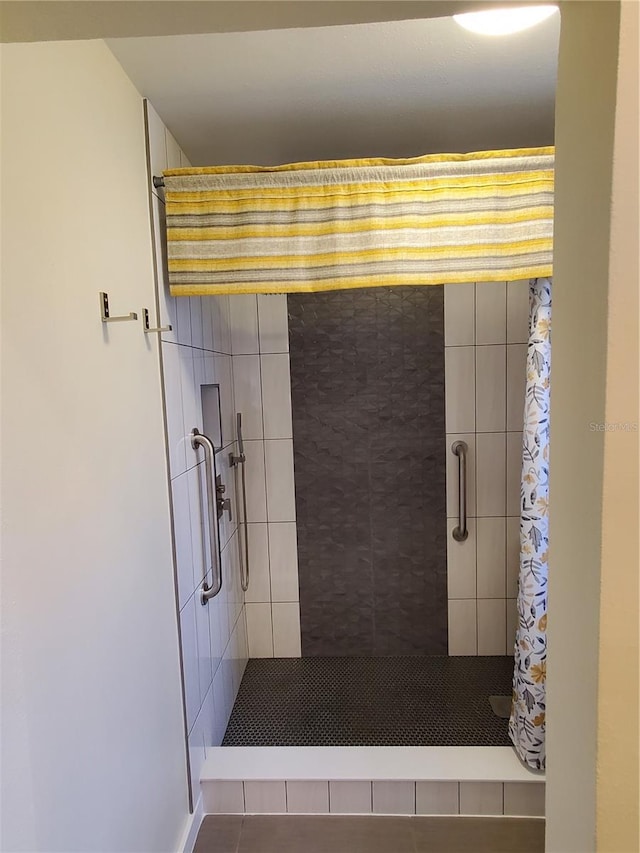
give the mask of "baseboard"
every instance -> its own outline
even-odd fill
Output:
[[[198,833],[204,817],[203,799],[200,793],[193,813],[189,815],[178,849],[178,853],[193,853]]]

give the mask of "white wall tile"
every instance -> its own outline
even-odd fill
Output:
[[[226,446],[236,438],[236,413],[232,372],[232,358],[224,354],[215,354],[213,358],[213,373],[214,381],[220,385],[220,402],[223,444]],[[206,364],[210,364],[210,359],[206,359]]]
[[[237,525],[236,509],[237,505],[235,488],[236,486],[236,470],[231,468],[229,455],[229,451],[222,451],[216,454],[216,471],[221,479],[221,484],[224,488],[223,497],[229,499],[230,503],[231,516],[226,509],[219,520],[220,542],[223,549],[228,541],[229,542],[236,529]]]
[[[250,573],[249,586],[245,594],[245,601],[250,602],[271,602],[268,535],[266,523],[254,523],[247,526],[248,532],[249,565]],[[244,546],[244,541],[242,537],[239,543],[242,549]],[[244,528],[240,532],[244,538]]]
[[[520,563],[520,517],[510,517],[506,519],[506,597],[515,598],[518,593],[518,583]]]
[[[504,433],[481,433],[476,435],[476,478],[477,516],[505,516],[506,442]]]
[[[510,516],[516,516],[520,513],[522,472],[523,462],[523,436],[521,432],[511,432],[506,434],[506,514]]]
[[[200,790],[200,777],[205,758],[205,750],[201,719],[199,717],[188,737],[188,745],[190,776],[193,800],[194,804],[197,801]]]
[[[444,326],[445,346],[458,346],[473,345],[475,341],[475,286],[472,282],[467,284],[444,284]]]
[[[369,814],[372,810],[372,789],[371,782],[359,781],[331,781],[329,784],[330,812],[338,814]]]
[[[221,745],[225,733],[232,707],[229,700],[225,697],[224,681],[220,667],[214,676],[212,688],[213,692],[215,713],[214,722],[214,745],[218,746]]]
[[[448,531],[447,544],[447,573],[448,597],[457,599],[470,598],[476,599],[476,520],[472,518],[467,519],[468,538],[461,543],[453,539],[452,532],[458,524],[458,518],[449,518],[447,522]]]
[[[506,282],[477,282],[476,287],[476,344],[501,344],[506,343]]]
[[[514,646],[516,639],[516,635],[518,624],[517,599],[513,598],[508,598],[506,601],[506,654],[513,654]]]
[[[499,599],[478,599],[477,603],[478,635],[478,655],[506,655],[506,607],[505,598]]]
[[[415,814],[415,783],[402,781],[373,781],[373,814],[402,814],[406,815]]]
[[[257,298],[258,306],[260,350],[263,353],[283,353],[289,351],[288,332],[287,299],[286,294],[272,295],[259,294]]]
[[[474,598],[464,600],[448,600],[448,655],[477,655],[476,602]]]
[[[243,781],[224,781],[212,782],[208,781],[203,787],[203,805],[205,814],[239,814],[244,813],[244,804]]]
[[[267,494],[267,514],[269,522],[295,521],[295,489],[294,478],[293,445],[292,440],[269,440],[264,442],[266,486]]]
[[[215,708],[213,684],[211,684],[203,701],[200,713],[202,720],[202,728],[205,750],[205,757],[208,749],[217,744],[214,743],[215,731]]]
[[[180,613],[181,640],[183,664],[187,726],[187,730],[191,731],[195,722],[200,706],[200,698],[196,618],[195,607],[199,605],[194,594],[189,600]]]
[[[459,807],[458,782],[427,781],[423,782],[418,781],[416,785],[416,815],[457,815]]]
[[[329,814],[329,783],[324,781],[286,781],[287,809],[288,813],[307,814],[316,813]]]
[[[187,478],[189,498],[190,524],[194,582],[196,586],[200,585],[202,579],[211,566],[208,540],[206,498],[204,468],[204,461],[187,471]]]
[[[170,476],[174,478],[185,471],[187,467],[186,459],[185,434],[182,400],[180,358],[179,347],[169,343],[163,343],[162,348],[168,445],[169,451]]]
[[[280,813],[287,813],[285,781],[244,781],[244,786],[246,814]]]
[[[526,343],[528,339],[529,319],[529,280],[518,280],[507,283],[507,342],[512,343]]]
[[[203,339],[203,346],[208,351],[213,351],[214,347],[213,342],[213,323],[212,308],[213,306],[212,297],[206,296],[200,297],[202,305]]]
[[[477,527],[477,598],[503,598],[506,593],[506,568],[505,564],[506,538],[505,519],[500,517],[478,518],[476,523]]]
[[[269,354],[260,356],[261,363],[262,395],[264,434],[265,439],[275,439],[292,438],[291,386],[288,354]]]
[[[247,503],[247,518],[249,522],[266,522],[267,518],[264,443],[260,441],[245,440]]]
[[[193,297],[188,297],[190,315],[191,333],[191,346],[199,348],[203,348],[204,343],[203,330],[203,313],[202,298],[198,296]]]
[[[475,352],[476,348],[471,346],[467,347],[445,347],[445,397],[446,433],[474,432],[476,419],[475,414]]]
[[[173,330],[176,340],[181,344],[187,346],[191,346],[191,323],[190,304],[189,297],[175,297],[175,324]]]
[[[269,559],[271,583],[271,600],[276,602],[299,601],[298,561],[297,554],[297,535],[295,522],[281,522],[268,524],[269,548]]]
[[[476,431],[481,432],[493,432],[504,431],[506,420],[506,346],[477,346],[476,351]]]
[[[232,354],[259,354],[257,298],[255,294],[239,294],[229,296],[231,346]]]
[[[232,629],[236,623],[244,601],[244,595],[241,585],[238,539],[237,533],[234,533],[225,550],[228,554],[225,566],[228,573],[227,588],[227,600],[229,620],[229,624]]]
[[[196,592],[195,599],[195,605],[196,625],[198,648],[198,668],[201,702],[206,696],[212,681],[212,664],[210,642],[208,605],[202,605],[200,597]],[[209,583],[213,582],[211,574],[209,577]]]
[[[273,634],[273,651],[274,657],[301,657],[301,649],[300,612],[298,602],[289,602],[285,603],[272,603]]]
[[[216,352],[227,354],[231,354],[231,333],[230,310],[230,296],[226,295],[211,297],[211,307],[213,342],[213,347]]]
[[[474,433],[467,433],[463,434],[446,434],[446,477],[447,499],[447,517],[452,518],[457,518],[459,509],[459,459],[452,451],[453,444],[460,440],[464,441],[468,444],[467,461],[467,515],[472,517],[476,515],[476,437]]]
[[[235,404],[236,412],[242,412],[242,430],[244,439],[250,440],[263,438],[262,398],[259,355],[233,356],[233,373]]]
[[[507,369],[506,384],[507,388],[506,405],[506,429],[510,431],[522,431],[524,414],[527,344],[512,344],[506,347],[507,353],[506,359]]]
[[[267,603],[247,603],[245,606],[246,610],[247,630],[249,653],[249,658],[269,658],[274,656],[271,615],[271,605]]]
[[[545,810],[545,783],[510,782],[504,784],[504,815],[530,816],[544,816]]]
[[[193,561],[191,537],[188,480],[188,475],[184,473],[171,481],[172,499],[173,525],[176,558],[176,565],[179,609],[181,610],[196,587],[193,570]]]
[[[503,815],[503,785],[499,782],[460,782],[460,815]]]
[[[210,600],[206,608],[209,620],[209,625],[212,671],[215,681],[227,642],[228,632],[228,610],[225,600],[219,595]],[[218,697],[215,701],[218,712],[224,712],[225,706],[223,701],[220,705]]]
[[[198,457],[195,450],[191,448],[190,442],[188,438],[193,428],[196,427],[202,432],[200,392],[199,385],[196,389],[196,384],[193,355],[197,351],[188,346],[180,346],[179,349],[184,419],[187,460],[188,467],[192,465]],[[201,450],[196,452],[200,454]]]

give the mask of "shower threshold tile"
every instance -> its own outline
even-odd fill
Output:
[[[404,657],[334,657],[253,659],[248,662],[222,745],[231,746],[509,746],[508,721],[495,716],[488,697],[511,694],[514,658],[507,656],[409,656]]]

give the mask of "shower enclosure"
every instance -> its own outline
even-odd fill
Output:
[[[522,422],[528,310],[527,281],[505,281],[370,289],[309,295],[169,296],[162,187],[152,184],[152,174],[189,163],[148,103],[146,107],[160,325],[173,327],[161,335],[188,751],[192,791],[198,792],[206,754],[220,745],[302,745],[507,746],[507,720],[494,714],[489,698],[510,694],[515,638]],[[205,463],[190,441],[194,428],[212,440],[219,498],[230,508],[219,516],[220,591],[202,605],[202,587],[215,588],[215,553],[210,544]],[[462,441],[468,449],[463,459],[453,451]],[[518,780],[518,768],[510,768],[503,778]],[[467,476],[460,491],[463,460]]]
[[[508,745],[507,721],[493,712],[489,696],[510,696],[519,546],[518,492],[528,308],[527,281],[420,287],[398,287],[304,295],[231,297],[232,315],[279,316],[281,353],[260,355],[260,409],[253,421],[263,424],[263,448],[266,458],[270,590],[250,591],[246,603],[250,659],[223,743],[227,745],[375,744]],[[291,575],[297,566],[297,590],[290,585],[287,597],[299,594],[299,618],[288,631],[298,634],[290,648],[279,646],[281,608],[298,609],[293,601],[278,601],[280,574]],[[288,530],[288,557],[279,545],[283,527]],[[246,406],[249,382],[244,378],[239,393]],[[269,484],[275,480],[278,492],[269,508]],[[239,355],[243,378],[251,354]],[[262,325],[258,318],[256,347],[260,350]]]

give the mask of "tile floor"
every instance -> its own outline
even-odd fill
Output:
[[[489,695],[511,695],[513,658],[506,656],[430,657],[410,656],[406,657],[355,657],[252,659],[248,662],[222,746],[327,746],[331,745],[474,746],[508,746],[507,720],[494,716],[489,701]]]
[[[332,816],[306,816],[212,815],[205,817],[196,842],[194,853],[544,853],[544,821],[540,819],[520,818]]]

